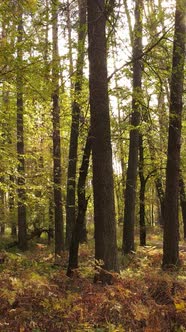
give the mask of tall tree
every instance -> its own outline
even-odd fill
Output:
[[[107,270],[113,270],[117,272],[118,268],[115,216],[113,179],[112,156],[110,124],[108,91],[107,72],[107,57],[106,34],[105,30],[106,24],[106,8],[104,0],[97,2],[93,0],[88,0],[88,42],[89,72],[90,105],[91,119],[92,144],[93,164],[93,181],[94,203],[95,238],[95,259],[103,261],[103,267]]]
[[[62,201],[61,176],[61,149],[60,126],[60,116],[59,93],[59,63],[58,40],[58,0],[53,0],[52,3],[52,47],[53,45],[52,54],[52,80],[53,88],[52,97],[53,107],[52,111],[53,133],[53,177],[54,189],[53,187],[54,195],[54,206],[55,234],[55,254],[60,255],[62,250],[64,250],[64,229],[63,224]]]
[[[165,203],[165,215],[164,226],[163,249],[163,261],[162,266],[165,268],[179,264],[179,234],[178,211],[179,180],[180,157],[181,135],[182,101],[183,91],[184,69],[185,50],[186,40],[186,25],[185,21],[186,11],[186,0],[176,0],[175,23],[175,27],[173,47],[172,68],[170,90],[169,126],[168,147],[167,157],[166,180]]]
[[[75,210],[76,176],[77,154],[78,147],[79,125],[80,113],[81,109],[80,100],[80,94],[82,90],[83,76],[84,59],[85,51],[84,49],[86,33],[86,7],[85,0],[79,0],[79,16],[78,39],[78,54],[76,66],[76,72],[74,94],[74,99],[72,105],[72,119],[70,136],[69,157],[68,167],[67,182],[67,188],[66,211],[66,247],[69,247],[72,235],[73,229],[75,225],[75,217],[76,208]]]
[[[124,218],[123,241],[123,253],[126,254],[134,250],[134,234],[135,214],[136,192],[137,169],[138,165],[138,157],[139,135],[139,129],[138,127],[140,123],[141,93],[142,66],[140,58],[142,54],[142,16],[143,0],[136,0],[135,13],[135,21],[133,43],[133,86],[132,107],[131,124],[132,128],[130,131],[130,136],[129,153],[127,175],[126,182],[125,199]]]
[[[17,12],[17,84],[17,143],[18,168],[18,176],[17,181],[18,187],[17,191],[18,199],[18,245],[21,250],[27,250],[27,236],[26,215],[26,204],[25,199],[26,201],[25,180],[25,164],[24,153],[25,155],[24,146],[24,121],[23,117],[24,113],[23,88],[23,38],[23,9],[21,1],[18,1]]]

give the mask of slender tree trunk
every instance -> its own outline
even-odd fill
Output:
[[[48,82],[50,75],[49,55],[49,0],[45,0],[45,20],[44,37],[44,48],[43,57],[45,69],[45,79],[46,83]]]
[[[49,208],[48,215],[49,215],[48,232],[48,243],[50,246],[51,242],[51,241],[54,237],[54,207],[52,194],[53,193],[49,192],[49,205],[48,203]]]
[[[165,204],[165,195],[163,186],[162,179],[159,174],[159,172],[156,165],[156,158],[157,158],[155,149],[154,148],[153,142],[148,138],[148,143],[150,155],[152,165],[156,171],[155,181],[155,185],[157,194],[160,204],[160,214],[159,223],[163,228],[164,222]]]
[[[180,201],[182,213],[183,224],[184,238],[185,240],[186,238],[186,201],[185,186],[181,172],[180,173],[179,181],[180,197]]]
[[[167,268],[179,264],[179,234],[178,211],[179,178],[180,158],[181,134],[182,101],[183,90],[184,68],[185,49],[186,39],[186,26],[185,22],[186,8],[186,0],[176,0],[175,24],[175,28],[173,48],[172,73],[171,79],[170,92],[169,126],[168,147],[168,151],[166,175],[165,209],[164,235],[163,240],[163,268]]]
[[[15,180],[13,175],[10,175],[10,179],[9,196],[9,208],[11,224],[11,234],[14,238],[17,234],[17,229],[16,224],[14,218],[14,214],[15,200],[13,187]]]
[[[3,235],[5,234],[5,194],[4,190],[1,189],[0,192],[0,212],[1,210],[0,217],[0,234]],[[0,184],[4,185],[4,177],[1,177],[0,180]]]
[[[58,42],[58,0],[53,0],[52,5],[52,37],[53,41],[52,68],[53,91],[52,96],[53,108],[52,112],[53,130],[53,171],[54,193],[54,204],[55,236],[55,254],[59,256],[64,248],[64,229],[63,224],[62,201],[61,176],[61,149],[60,126],[60,117],[59,94],[59,65]]]
[[[127,19],[129,31],[130,41],[131,41],[131,45],[133,45],[133,34],[132,25],[130,12],[128,8],[128,0],[123,0],[123,2],[124,6]]]
[[[79,19],[78,42],[78,57],[76,67],[76,79],[75,84],[74,99],[72,105],[72,120],[70,138],[69,155],[69,159],[67,179],[67,188],[66,211],[66,247],[68,248],[70,244],[71,239],[74,226],[75,226],[76,210],[75,206],[76,178],[77,153],[78,147],[79,125],[79,121],[81,108],[79,99],[82,89],[83,72],[84,60],[84,49],[86,33],[86,9],[85,0],[79,0]]]
[[[5,86],[6,82],[3,82],[2,93],[2,117],[1,121],[4,120],[1,124],[1,134],[2,142],[1,149],[5,154],[6,150],[6,149],[5,145],[7,140],[8,142],[8,130],[7,115],[9,111],[9,93],[6,89]],[[0,234],[3,235],[5,234],[6,212],[5,202],[6,200],[6,195],[5,190],[1,189],[0,192]],[[6,25],[3,19],[2,24],[2,39],[3,37],[6,41]],[[6,185],[5,179],[5,175],[0,177],[1,188]],[[3,170],[4,172],[4,168],[2,165],[1,174]]]
[[[161,155],[163,155],[163,147],[165,144],[164,140],[166,129],[165,124],[166,124],[164,95],[163,91],[160,91],[158,98],[158,105],[159,127],[160,131],[159,140],[159,145],[161,162],[159,167],[157,167],[157,158],[160,158],[159,157],[155,148],[154,143],[149,135],[147,137],[150,155],[152,166],[156,172],[155,177],[155,184],[158,200],[159,198],[160,208],[159,219],[159,223],[163,228],[164,221],[165,199],[165,195],[164,191],[162,175],[164,176],[164,174],[162,174],[163,164],[162,158]],[[149,121],[149,117],[148,113],[144,113],[144,118],[146,123],[150,122]],[[161,170],[157,169],[160,167]]]
[[[165,195],[163,187],[161,178],[158,176],[155,180],[156,189],[157,191],[158,197],[160,204],[160,210],[161,210],[159,223],[161,224],[159,225],[163,227],[164,223],[165,213]]]
[[[95,238],[95,259],[103,261],[103,267],[107,270],[111,270],[118,271],[115,214],[112,158],[111,138],[110,127],[108,90],[107,73],[107,53],[105,29],[106,25],[105,4],[104,0],[100,0],[99,3],[92,0],[88,0],[88,36],[89,76],[90,102],[92,142],[93,166],[93,181],[94,203]]]
[[[12,131],[11,122],[9,121],[11,116],[11,111],[10,106],[11,108],[10,101],[10,92],[7,88],[5,80],[3,83],[2,97],[3,103],[3,120],[4,122],[6,118],[6,123],[3,123],[2,128],[2,138],[3,136],[5,142],[7,142],[9,147],[13,146],[12,145]],[[15,216],[13,216],[14,206],[15,197],[15,193],[13,189],[13,185],[15,181],[15,177],[11,174],[10,173],[9,182],[8,198],[9,212],[9,221],[11,224],[11,235],[16,237],[17,233],[17,227],[16,229],[17,220],[15,220]],[[7,44],[7,41],[6,25],[3,19],[2,26],[2,39],[3,37]],[[14,171],[12,168],[11,170],[12,174]],[[1,148],[5,149],[5,146]],[[2,177],[2,182],[4,181]],[[21,65],[21,60],[20,63]]]
[[[167,118],[165,108],[164,94],[163,91],[161,91],[158,98],[159,121],[160,134],[159,143],[160,155],[161,157],[164,153],[164,147],[166,146],[165,142],[165,138],[167,131],[167,127],[166,129],[167,123]],[[157,176],[155,181],[156,189],[157,191],[160,204],[161,212],[159,223],[162,228],[164,224],[165,202],[165,194],[163,186],[162,179],[158,173],[157,171]],[[160,167],[162,170],[163,166],[163,160],[160,156],[161,160]],[[153,153],[152,151],[154,160],[156,159],[154,152]],[[167,99],[169,100],[169,98],[167,95]],[[161,176],[163,175],[165,174],[161,174]]]
[[[140,188],[140,213],[139,211],[140,219],[139,221],[140,225],[140,246],[145,246],[146,244],[146,233],[145,214],[145,189],[146,181],[144,175],[144,156],[143,139],[142,134],[139,134],[139,153],[140,157],[139,168]]]
[[[70,95],[72,101],[73,89],[74,85],[73,78],[74,69],[73,62],[73,53],[72,36],[72,32],[71,15],[71,2],[68,0],[67,1],[67,5],[66,16],[67,22],[68,40],[68,55],[69,67],[68,72],[69,70],[70,84],[70,90],[71,88]],[[78,4],[79,3],[81,0],[78,0]]]
[[[131,128],[130,135],[129,154],[127,174],[126,184],[125,199],[124,218],[123,241],[123,253],[127,254],[134,250],[134,234],[135,214],[136,192],[137,169],[138,163],[139,132],[138,127],[140,123],[140,115],[141,93],[142,66],[141,62],[140,57],[142,53],[142,16],[143,0],[136,0],[135,16],[135,20],[133,48],[133,87],[132,110],[131,124],[133,128],[132,130]]]
[[[3,235],[5,234],[5,224],[2,223],[0,227],[0,234]]]
[[[50,9],[49,4],[49,0],[45,0],[45,22],[46,22],[44,30],[44,43],[45,43],[44,47],[43,60],[44,60],[45,72],[44,76],[45,78],[45,84],[47,85],[50,78],[50,68],[49,49],[49,28],[50,14],[49,16]],[[54,237],[54,228],[55,230],[54,221],[54,210],[53,193],[52,188],[49,189],[48,198],[48,245],[50,245],[51,241]],[[42,159],[42,164],[39,166],[43,167],[43,158],[41,155]],[[63,232],[63,218],[62,220],[62,234]],[[44,125],[44,117],[42,121]],[[57,49],[57,54],[58,52],[58,47]],[[60,158],[61,160],[61,155]],[[52,178],[52,173],[51,176]]]
[[[118,125],[119,143],[118,141],[119,156],[121,168],[121,181],[118,181],[118,189],[119,190],[115,189],[117,199],[118,213],[118,219],[119,221],[123,220],[124,209],[122,197],[123,198],[125,194],[125,176],[126,170],[125,172],[124,153],[123,136],[122,129],[122,125],[123,121],[121,113],[122,106],[120,100],[119,96],[117,96],[117,105],[118,121]],[[115,51],[117,47],[116,42],[116,37],[114,34],[113,38],[114,37],[112,41],[113,46],[112,49],[112,55],[114,63],[114,69],[116,72],[117,67],[116,66],[116,58]],[[118,80],[116,75],[115,77],[115,85],[117,91],[118,89]],[[121,186],[122,192],[121,194],[120,186]]]
[[[17,181],[18,187],[17,191],[18,199],[18,245],[21,250],[27,250],[27,235],[26,214],[26,207],[25,203],[26,199],[25,184],[25,176],[24,143],[24,124],[23,115],[24,111],[23,92],[23,75],[22,71],[23,53],[22,46],[23,48],[23,31],[22,6],[18,2],[18,11],[19,19],[18,17],[17,38],[17,146],[18,168],[18,176]]]
[[[91,151],[91,135],[90,130],[87,137],[87,138],[85,147],[83,157],[82,163],[80,168],[78,186],[78,213],[76,223],[73,231],[72,236],[69,253],[69,261],[67,275],[71,276],[73,272],[72,270],[78,267],[78,257],[79,243],[81,242],[82,234],[85,230],[86,229],[85,224],[85,216],[87,208],[88,199],[86,197],[85,192],[85,188],[86,180],[88,172],[89,162]]]
[[[79,239],[80,243],[86,242],[87,240],[86,222],[85,217],[87,209],[88,199],[90,198],[86,198],[86,193],[85,189],[86,181],[88,173],[88,169],[89,165],[91,152],[92,148],[92,141],[91,132],[89,129],[88,135],[86,141],[83,157],[81,166],[79,172],[79,176],[77,188],[78,200],[78,206],[77,223],[81,224],[81,228],[80,235]]]

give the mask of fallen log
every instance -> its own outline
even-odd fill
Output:
[[[28,233],[27,240],[29,241],[35,238],[40,238],[41,234],[43,233],[47,233],[49,239],[53,238],[53,229],[49,228],[50,229],[43,229],[35,228],[29,235]],[[18,241],[16,241],[18,240],[14,241],[6,245],[5,248],[6,250],[18,246]]]

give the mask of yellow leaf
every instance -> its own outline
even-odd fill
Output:
[[[181,301],[183,302],[175,303],[176,310],[184,310],[186,307],[186,306],[185,302]]]
[[[63,306],[59,303],[54,303],[53,307],[55,311],[56,310],[60,310],[62,307]]]
[[[19,332],[25,332],[25,328],[24,327],[20,327]]]

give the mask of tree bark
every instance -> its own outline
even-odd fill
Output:
[[[61,176],[61,149],[60,126],[60,116],[59,93],[59,65],[58,42],[58,0],[53,0],[52,5],[52,42],[53,46],[52,63],[52,78],[53,88],[52,97],[53,107],[52,111],[53,133],[53,177],[54,189],[53,187],[54,195],[54,212],[55,234],[55,254],[59,256],[64,248],[64,228],[63,224],[62,201]]]
[[[91,130],[89,130],[85,146],[82,163],[79,172],[79,176],[77,188],[78,198],[78,211],[77,218],[76,222],[77,222],[82,225],[80,233],[79,241],[80,243],[87,242],[87,236],[86,221],[85,216],[86,214],[89,197],[86,197],[86,191],[85,189],[87,176],[88,174],[88,168],[89,166],[92,147],[92,141]]]
[[[172,72],[171,78],[170,91],[169,127],[168,146],[168,152],[166,174],[165,208],[164,234],[163,241],[163,261],[162,265],[164,269],[179,264],[179,234],[178,211],[179,178],[180,158],[181,134],[182,101],[183,90],[184,70],[185,47],[186,41],[186,27],[185,22],[186,8],[186,4],[185,0],[176,0],[175,27],[173,47]]]
[[[156,173],[155,176],[155,184],[156,190],[160,205],[160,210],[159,223],[163,228],[164,223],[165,205],[165,194],[164,190],[161,176],[156,164],[156,160],[158,156],[157,157],[156,151],[153,144],[152,140],[149,137],[148,139],[148,143],[150,155],[152,165]]]
[[[1,189],[0,192],[0,212],[1,210],[0,219],[0,234],[3,235],[5,234],[5,191]],[[3,176],[1,176],[0,179],[0,183],[1,185],[5,184],[5,181]]]
[[[67,188],[66,211],[66,247],[69,247],[75,222],[76,214],[75,200],[76,186],[76,175],[77,155],[78,145],[79,127],[79,123],[81,107],[79,99],[82,89],[83,74],[84,58],[84,49],[86,33],[86,9],[85,0],[79,0],[79,19],[78,42],[78,55],[76,67],[76,76],[74,94],[74,99],[72,105],[72,120],[70,137],[69,156],[68,170],[67,179]]]
[[[115,183],[115,191],[117,204],[118,220],[119,223],[123,222],[124,207],[123,202],[123,198],[125,194],[125,174],[126,174],[124,157],[125,157],[124,153],[123,134],[122,126],[123,122],[121,108],[122,110],[122,105],[121,100],[119,96],[117,96],[117,103],[118,123],[118,134],[119,136],[118,145],[116,148],[118,152],[119,149],[119,159],[121,167],[121,180],[119,179],[117,186]],[[114,71],[116,71],[116,51],[117,47],[116,42],[116,36],[114,33],[112,43],[112,55],[114,62],[113,67],[114,65]],[[120,91],[119,90],[118,81],[116,74],[115,77],[115,84],[116,90]]]
[[[101,260],[105,270],[109,270],[118,271],[117,247],[116,238],[115,208],[114,203],[114,191],[113,180],[112,157],[111,138],[110,127],[109,106],[107,73],[107,59],[106,36],[105,31],[106,25],[105,4],[105,0],[100,0],[99,3],[92,0],[88,0],[88,42],[89,72],[90,105],[91,119],[92,144],[93,164],[93,181],[94,203],[95,238],[95,257],[97,261]]]
[[[70,98],[72,98],[74,84],[73,79],[74,68],[73,63],[73,51],[72,32],[71,15],[71,8],[72,2],[71,2],[68,0],[67,0],[66,11],[66,20],[68,35],[68,57],[69,65],[68,63],[69,68],[68,69],[70,80]],[[78,4],[80,2],[81,0],[78,0]],[[86,7],[85,8],[86,10]]]
[[[10,175],[10,180],[9,178],[10,183],[9,190],[9,212],[11,223],[11,234],[13,237],[17,236],[17,229],[14,216],[15,203],[15,199],[13,186],[14,186],[15,179],[13,175]]]
[[[140,229],[140,246],[146,246],[146,233],[145,214],[145,189],[146,181],[144,175],[144,156],[143,139],[142,134],[139,134],[139,153],[140,157],[139,168],[140,188],[140,210],[139,214],[140,220],[139,219]]]
[[[134,250],[134,234],[135,214],[136,192],[137,169],[138,165],[138,159],[139,137],[139,131],[138,127],[140,123],[140,115],[141,93],[142,66],[141,62],[140,57],[142,53],[142,10],[143,4],[142,0],[136,0],[135,17],[135,22],[133,44],[133,86],[132,109],[131,126],[133,127],[130,132],[129,154],[126,184],[125,197],[124,219],[123,240],[123,253],[127,254]]]
[[[91,132],[89,131],[87,138],[83,156],[83,158],[79,173],[78,190],[78,213],[77,218],[73,232],[70,246],[69,255],[69,262],[68,266],[67,275],[70,276],[73,274],[73,269],[77,268],[78,266],[78,256],[79,244],[83,235],[84,231],[86,230],[85,223],[85,216],[87,208],[88,200],[86,197],[85,192],[85,188],[86,180],[88,172],[89,163],[91,151]]]
[[[156,192],[157,190],[158,197],[160,204],[160,218],[159,222],[160,226],[164,227],[162,226],[164,225],[165,211],[165,195],[163,187],[161,178],[158,175],[155,180]]]
[[[180,197],[180,202],[182,213],[183,227],[183,231],[184,239],[186,239],[186,201],[185,186],[181,172],[180,173],[179,181]]]
[[[27,235],[26,214],[26,207],[25,203],[26,199],[25,184],[25,164],[24,153],[25,155],[24,148],[24,123],[23,116],[24,112],[23,91],[23,74],[22,70],[23,56],[23,21],[22,6],[18,2],[18,11],[19,19],[18,17],[17,38],[17,144],[18,172],[18,176],[17,181],[18,187],[17,191],[18,199],[18,243],[19,249],[23,250],[23,251],[27,249]]]

